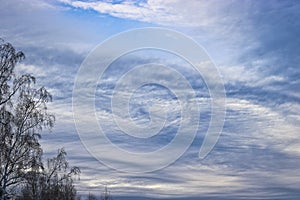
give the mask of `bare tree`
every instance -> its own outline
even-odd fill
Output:
[[[26,57],[22,52],[16,52],[13,46],[8,43],[4,43],[2,39],[0,42],[0,150],[0,199],[4,200],[15,194],[18,186],[25,181],[26,175],[34,168],[39,169],[42,164],[41,162],[42,150],[39,142],[40,134],[43,128],[51,128],[54,123],[54,116],[48,113],[46,104],[53,99],[44,87],[38,89],[34,88],[35,78],[28,74],[18,76],[15,72],[15,65]]]
[[[59,149],[57,156],[47,160],[47,165],[39,170],[35,170],[29,171],[32,173],[27,173],[26,181],[27,180],[25,185],[20,199],[33,200],[75,200],[76,195],[76,191],[74,186],[72,176],[80,174],[80,169],[77,167],[70,167],[66,158],[66,153],[63,149]]]
[[[97,200],[97,197],[94,195],[90,193],[89,194],[87,198],[87,200]]]
[[[108,192],[107,186],[105,186],[105,190],[103,194],[101,196],[101,200],[113,200],[112,195],[111,195],[109,190]]]
[[[59,149],[58,152],[57,156],[51,159],[48,159],[47,166],[45,170],[47,179],[46,180],[47,189],[44,191],[48,191],[44,194],[43,193],[44,198],[41,199],[43,199],[47,198],[51,199],[64,200],[71,200],[75,199],[76,193],[75,186],[74,188],[72,176],[75,175],[79,175],[81,170],[77,167],[72,167],[70,168],[67,160],[66,159],[66,153],[63,149]]]

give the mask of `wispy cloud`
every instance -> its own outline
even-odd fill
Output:
[[[80,193],[99,192],[106,183],[115,195],[130,196],[191,199],[207,198],[232,199],[248,198],[283,199],[297,199],[300,195],[299,191],[300,147],[299,132],[300,128],[299,61],[300,33],[299,4],[292,1],[272,1],[268,2],[252,1],[183,1],[179,0],[117,1],[76,1],[70,0],[48,1],[1,1],[0,13],[1,36],[25,52],[27,59],[17,67],[20,72],[31,73],[37,77],[39,85],[45,85],[54,96],[54,102],[48,106],[51,112],[56,115],[57,121],[52,133],[43,135],[43,145],[46,155],[56,153],[56,149],[64,146],[68,153],[71,163],[82,168],[81,180],[77,182]],[[110,140],[124,149],[145,152],[157,149],[171,140],[177,130],[179,113],[176,99],[162,88],[154,86],[142,88],[136,92],[130,110],[132,118],[138,123],[147,123],[149,119],[149,98],[156,96],[152,103],[163,104],[169,113],[167,125],[160,136],[146,140],[133,139],[121,131],[112,120],[115,116],[127,123],[130,119],[114,115],[110,107],[110,101],[116,82],[130,67],[151,62],[163,63],[179,70],[197,90],[196,100],[200,106],[200,126],[196,139],[186,153],[172,165],[154,173],[138,175],[127,174],[110,169],[93,158],[81,143],[74,124],[71,100],[74,81],[80,65],[91,48],[111,34],[133,27],[137,28],[142,25],[136,22],[146,22],[158,26],[166,26],[186,33],[206,48],[222,74],[227,93],[227,115],[224,128],[218,144],[205,160],[198,160],[198,152],[210,119],[210,107],[209,94],[202,79],[181,60],[161,53],[161,58],[155,58],[155,53],[148,51],[136,56],[121,58],[114,63],[99,83],[96,92],[97,106],[96,115],[104,127]],[[111,16],[137,25],[119,27],[113,23],[107,24]],[[98,13],[87,16],[89,10]],[[166,78],[167,74],[161,74],[160,79]],[[143,79],[142,72],[136,79]],[[115,158],[108,151],[107,157]],[[197,119],[190,119],[192,123]],[[156,115],[163,116],[161,112]]]
[[[178,0],[167,1],[159,0],[137,1],[124,0],[116,3],[112,1],[83,1],[63,0],[59,1],[74,8],[97,11],[102,14],[108,14],[115,17],[137,20],[157,24],[173,26],[192,26],[196,27],[201,26],[210,26],[214,23],[221,23],[226,20],[237,20],[232,16],[227,16],[224,11],[230,12],[232,11],[236,12],[238,8],[233,6],[234,4],[230,2],[224,2],[220,3],[217,1],[199,1],[193,0],[188,3]],[[241,2],[239,9],[244,9],[244,4]]]

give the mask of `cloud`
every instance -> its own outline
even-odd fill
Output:
[[[0,10],[1,14],[0,23],[1,38],[8,42],[12,43],[18,50],[23,50],[27,56],[34,51],[38,52],[40,48],[45,54],[45,50],[47,50],[49,54],[45,56],[50,57],[58,51],[72,51],[82,55],[86,54],[93,47],[94,43],[92,42],[95,38],[95,34],[88,30],[90,28],[88,24],[84,24],[82,20],[75,20],[63,14],[65,11],[63,8],[56,5],[51,1],[42,0],[40,1],[36,0],[24,1],[13,0],[2,2]],[[60,57],[55,57],[61,60],[73,60],[77,58],[63,58],[68,54],[61,54]]]
[[[226,16],[225,10],[228,12],[234,11],[235,13],[238,8],[233,6],[234,4],[228,2],[218,3],[218,1],[201,1],[191,0],[188,4],[183,1],[179,0],[166,1],[158,0],[138,1],[138,2],[126,0],[116,3],[109,1],[84,1],[62,0],[59,1],[71,7],[87,10],[93,10],[103,14],[108,14],[115,17],[123,18],[164,25],[173,26],[175,22],[177,26],[191,26],[195,27],[200,26],[209,26],[213,23],[222,23],[223,20],[234,20],[230,16]],[[243,5],[241,2],[239,9],[244,9]]]
[[[252,198],[254,194],[261,197],[277,197],[283,194],[287,197],[298,195],[297,190],[294,186],[298,184],[298,179],[291,175],[291,171],[295,171],[300,167],[294,159],[299,157],[298,122],[297,111],[299,104],[291,101],[274,108],[269,106],[270,93],[264,97],[260,88],[268,85],[272,86],[287,80],[279,77],[267,77],[254,70],[250,73],[245,67],[241,68],[237,66],[221,68],[225,74],[225,82],[235,94],[228,91],[227,106],[227,115],[224,128],[218,144],[204,161],[198,160],[198,151],[210,119],[210,109],[209,96],[203,91],[204,87],[201,85],[197,99],[201,106],[200,122],[201,126],[195,141],[187,152],[174,164],[165,169],[150,174],[134,175],[127,174],[109,169],[90,155],[81,143],[74,126],[71,105],[71,87],[75,78],[68,74],[75,74],[75,69],[66,66],[80,62],[68,59],[62,62],[58,58],[46,60],[45,64],[54,61],[53,68],[47,69],[52,78],[43,83],[50,86],[52,81],[56,80],[51,88],[61,91],[62,99],[56,100],[49,110],[58,116],[57,124],[52,133],[43,136],[43,145],[48,156],[56,152],[56,148],[64,146],[68,152],[71,164],[79,166],[82,170],[81,180],[77,183],[80,193],[87,194],[89,190],[99,193],[104,185],[108,184],[112,192],[121,196],[132,196],[141,195],[145,197],[174,198],[174,196],[185,199],[201,196],[208,198],[217,198],[221,196],[230,196],[232,200],[246,197]],[[113,143],[127,150],[143,152],[151,151],[163,146],[171,139],[176,130],[171,128],[178,123],[172,114],[169,117],[170,121],[169,128],[165,128],[163,133],[154,138],[143,140],[134,139],[122,133],[112,121],[113,117],[119,117],[126,123],[130,120],[114,115],[110,109],[110,99],[117,80],[129,69],[133,66],[156,62],[176,68],[186,76],[193,85],[197,85],[198,76],[194,76],[192,71],[185,69],[188,67],[178,60],[170,59],[159,59],[165,54],[158,54],[151,59],[141,53],[138,57],[126,55],[113,63],[99,82],[99,86],[96,95],[100,102],[97,108],[97,117],[107,135]],[[137,91],[132,103],[132,112],[137,114],[136,120],[143,120],[149,117],[147,112],[140,112],[139,108],[143,108],[151,95],[157,98],[157,101],[167,107],[174,108],[174,100],[165,89],[147,86]],[[20,69],[34,72],[40,69],[34,65],[21,65]],[[64,54],[68,58],[78,56],[75,52],[65,50],[57,52],[57,55]],[[107,151],[107,158],[118,160],[113,154]],[[50,54],[46,49],[38,53],[42,55]],[[66,71],[66,77],[61,74],[62,66]],[[143,79],[143,74],[140,74],[136,79]],[[94,117],[89,115],[84,117],[89,121],[87,117]],[[286,102],[289,98],[282,97]],[[160,78],[166,78],[165,73]],[[277,188],[269,187],[275,184]],[[277,95],[276,89],[273,95]],[[85,127],[91,127],[87,123]],[[241,87],[245,90],[243,94]],[[55,53],[50,53],[55,57]]]
[[[78,1],[62,0],[56,1],[6,1],[1,3],[0,14],[1,30],[3,37],[25,52],[27,59],[17,67],[20,72],[31,73],[37,77],[38,85],[44,85],[53,93],[54,101],[48,109],[57,116],[56,126],[50,134],[43,134],[42,141],[46,157],[56,153],[56,149],[65,146],[72,165],[78,165],[82,170],[81,181],[76,182],[80,193],[86,194],[90,191],[101,192],[104,185],[108,185],[113,193],[131,199],[134,195],[138,199],[149,197],[189,199],[229,197],[227,199],[253,198],[278,199],[295,199],[299,198],[299,161],[300,153],[299,126],[300,122],[299,69],[299,5],[291,1],[254,2],[250,1],[200,1],[192,0],[188,2],[176,0],[166,1]],[[114,116],[110,108],[110,99],[116,82],[129,67],[152,62],[163,63],[181,71],[198,92],[193,101],[200,102],[200,127],[195,140],[184,156],[167,168],[153,173],[138,175],[126,174],[110,169],[92,157],[81,143],[74,124],[71,100],[73,85],[78,68],[90,49],[109,34],[116,33],[129,27],[118,28],[112,23],[106,26],[101,26],[110,16],[131,21],[149,22],[159,26],[175,28],[189,35],[205,47],[222,74],[227,92],[227,115],[224,128],[218,144],[205,160],[198,160],[198,152],[211,117],[209,95],[204,82],[193,70],[189,70],[188,65],[180,60],[162,53],[157,57],[150,51],[119,59],[99,82],[96,94],[99,101],[97,105],[97,117],[107,131],[107,135],[115,144],[128,150],[137,150],[143,152],[154,150],[168,143],[175,134],[179,121],[176,99],[162,88],[148,86],[137,90],[131,105],[131,115],[137,122],[144,123],[149,119],[149,109],[146,103],[152,97],[158,97],[152,101],[165,106],[169,112],[167,127],[159,137],[146,140],[133,139],[123,133],[111,121]],[[91,10],[101,14],[102,18],[87,16],[79,12]],[[143,80],[143,72],[135,78]],[[117,115],[126,123],[130,120]],[[161,74],[160,79],[166,78],[168,74]],[[115,159],[109,151],[107,157]],[[188,119],[193,123],[197,119]],[[89,19],[91,24],[85,24]],[[90,115],[84,118],[88,121]],[[163,116],[160,112],[156,115]]]
[[[70,7],[88,10],[93,10],[102,14],[106,14],[120,18],[154,23],[174,28],[182,31],[190,35],[206,48],[214,61],[220,68],[225,80],[231,79],[230,83],[243,84],[261,87],[262,85],[281,84],[277,89],[283,91],[288,87],[295,93],[297,89],[299,71],[297,67],[300,62],[298,54],[300,44],[299,33],[299,16],[297,12],[299,5],[295,4],[291,1],[277,1],[264,4],[260,2],[242,1],[231,1],[219,3],[218,1],[189,1],[189,3],[180,0],[164,1],[141,1],[137,2],[129,1],[74,1],[70,0],[63,2]],[[290,86],[282,87],[286,83]]]
[[[260,81],[256,74],[250,77],[254,80],[244,79],[242,70],[239,76],[233,77],[232,80],[238,79],[237,81],[250,87],[256,87],[256,90],[241,93],[237,83],[232,84],[232,89],[237,89],[237,94],[228,94],[227,103],[227,115],[224,128],[218,144],[205,160],[200,161],[197,156],[205,131],[205,127],[209,122],[209,104],[201,104],[201,129],[198,133],[196,140],[187,152],[174,164],[165,169],[147,175],[135,176],[126,174],[126,178],[121,172],[108,173],[104,170],[95,176],[93,168],[101,169],[105,167],[95,161],[91,162],[88,154],[80,159],[89,161],[81,165],[82,169],[86,172],[85,177],[87,186],[83,186],[82,191],[92,190],[97,191],[97,186],[107,183],[115,193],[122,195],[133,195],[142,188],[148,193],[150,198],[155,196],[171,198],[175,196],[180,196],[184,199],[192,198],[192,196],[218,197],[223,195],[238,199],[242,197],[254,198],[254,195],[271,199],[282,195],[291,198],[298,195],[297,190],[298,179],[292,176],[290,172],[299,169],[299,164],[294,160],[299,156],[298,124],[297,126],[296,109],[298,104],[293,103],[285,104],[284,109],[294,106],[294,114],[289,113],[281,113],[282,108],[271,108],[265,98],[259,99],[263,95],[257,88],[276,82],[282,82],[282,78],[270,77]],[[106,131],[108,136],[113,143],[125,149],[142,152],[156,149],[162,145],[165,145],[166,139],[170,139],[175,129],[164,129],[167,138],[143,141],[136,140],[121,133],[116,126],[111,123],[114,116],[110,109],[106,109],[114,87],[105,87],[104,93],[100,92],[99,97],[104,96],[98,108],[97,116]],[[124,67],[133,64],[142,63],[146,60],[133,59],[127,56],[128,60],[124,58],[113,64],[112,68]],[[172,99],[167,99],[168,93],[162,93],[156,89],[154,95],[161,98],[164,105],[172,107]],[[139,108],[144,105],[136,105],[149,99],[149,94],[144,96],[141,90],[133,108]],[[108,73],[105,79],[98,83],[113,84],[117,81],[111,78]],[[80,154],[81,149],[76,145],[76,149],[70,146],[73,155]],[[143,119],[148,117],[148,113],[142,112],[138,116]],[[107,157],[117,160],[114,155],[107,151]],[[146,93],[151,91],[152,87],[144,89]],[[287,120],[288,115],[296,121]],[[121,77],[121,71],[114,78]],[[276,185],[277,188],[273,188],[269,185]],[[256,191],[256,193],[246,192],[247,191]],[[121,118],[126,124],[126,119]],[[89,177],[94,177],[91,182]],[[186,192],[190,196],[185,196]],[[274,172],[278,175],[273,176]]]

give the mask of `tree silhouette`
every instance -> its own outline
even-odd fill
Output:
[[[66,159],[66,153],[63,149],[59,149],[57,156],[47,160],[47,165],[39,170],[33,169],[27,174],[26,181],[27,181],[22,192],[22,195],[20,199],[33,200],[75,200],[76,195],[76,191],[73,182],[72,175],[80,175],[80,169],[77,167],[69,167],[68,161]]]
[[[7,199],[14,194],[17,186],[25,180],[26,173],[33,168],[41,166],[41,160],[42,150],[38,140],[41,132],[43,128],[52,128],[54,121],[54,116],[48,113],[46,104],[52,100],[51,96],[44,87],[34,89],[35,79],[32,75],[26,74],[18,76],[15,72],[15,65],[26,57],[21,51],[17,52],[10,43],[5,43],[1,38],[0,45],[0,150],[0,196],[1,200]]]
[[[113,200],[112,195],[111,195],[109,190],[108,192],[107,186],[105,186],[105,190],[103,194],[101,196],[101,200]]]
[[[97,200],[97,197],[94,195],[90,193],[89,194],[86,200]]]

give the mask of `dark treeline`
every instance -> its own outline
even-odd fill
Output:
[[[108,190],[106,185],[105,190],[100,196],[100,200],[113,200],[112,196]],[[99,199],[96,195],[89,193],[87,197],[85,199],[80,197],[81,196],[77,196],[76,200],[99,200]]]

